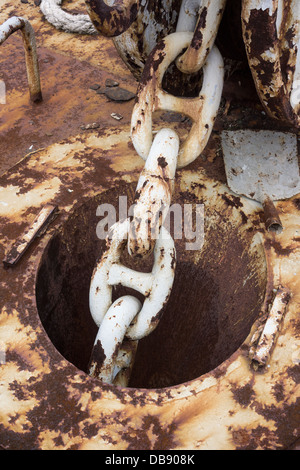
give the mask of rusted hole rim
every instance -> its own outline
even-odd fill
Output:
[[[153,395],[155,395],[157,400],[161,403],[193,395],[207,388],[215,386],[217,377],[225,376],[230,365],[240,356],[244,354],[248,337],[243,342],[239,348],[228,358],[222,362],[215,368],[191,380],[170,387],[154,388],[135,388],[137,387],[123,388],[102,384],[97,380],[92,378],[71,362],[67,360],[59,350],[55,347],[42,324],[35,295],[33,306],[29,304],[25,308],[30,309],[34,308],[34,315],[38,320],[44,331],[43,339],[46,340],[46,350],[52,357],[57,355],[59,361],[64,360],[69,369],[70,366],[74,368],[74,375],[82,374],[83,382],[92,384],[94,380],[98,387],[103,387],[104,390],[120,390],[125,396],[130,397],[134,392],[137,397],[141,397],[144,401],[148,396],[150,404],[153,402]],[[30,267],[31,272],[30,275],[34,284],[35,294],[36,293],[39,271],[43,262],[43,255],[48,245],[55,234],[60,232],[65,224],[73,214],[74,215],[81,206],[84,205],[81,201],[74,206],[71,213],[65,214],[57,225],[56,230],[52,230],[40,245],[39,249],[40,253],[36,263]],[[269,277],[268,266],[266,262],[265,272],[266,270],[266,282]],[[262,255],[267,256],[262,242]],[[100,196],[107,192],[103,191]],[[209,380],[206,384],[207,378]]]

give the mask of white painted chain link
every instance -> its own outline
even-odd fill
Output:
[[[154,265],[151,273],[138,272],[128,268],[120,263],[120,258],[127,242],[130,225],[130,219],[116,223],[112,228],[112,236],[109,242],[109,247],[94,270],[90,288],[90,312],[99,329],[92,356],[90,370],[90,374],[110,383],[114,378],[114,361],[119,355],[124,337],[134,342],[139,340],[148,335],[155,329],[159,322],[162,311],[170,296],[174,280],[176,261],[176,253],[173,239],[166,229],[162,227],[154,249]],[[112,290],[114,285],[119,285],[139,291],[145,298],[143,305],[133,301],[133,297],[119,299],[112,306]]]
[[[126,332],[131,323],[141,310],[142,306],[141,302],[136,298],[132,296],[123,296],[114,302],[108,310],[101,323],[95,340],[90,362],[89,367],[89,374],[94,377],[98,378],[103,382],[118,385],[127,385],[128,374],[125,373],[132,365],[137,347],[137,341],[130,341],[130,347],[127,351],[123,346]]]
[[[214,44],[227,0],[183,0],[181,6],[180,12],[176,28],[176,32],[185,32],[189,31],[193,32],[193,37],[189,46],[185,52],[177,59],[176,63],[178,68],[184,73],[190,74],[199,71],[203,66]]]
[[[145,67],[142,77],[137,100],[133,110],[131,122],[131,136],[133,144],[138,154],[146,161],[153,143],[152,122],[152,115],[155,110],[167,110],[187,115],[192,119],[193,125],[188,137],[180,148],[177,167],[182,168],[193,162],[201,153],[205,147],[210,136],[219,107],[223,88],[224,72],[223,59],[217,48],[213,47],[203,68],[203,85],[198,98],[179,98],[169,94],[163,90],[162,85],[163,77],[168,67],[176,58],[190,43],[194,33],[186,32],[170,34],[157,46],[152,56],[152,63],[149,68]]]

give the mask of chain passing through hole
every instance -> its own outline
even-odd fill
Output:
[[[198,97],[192,98],[179,98],[165,92],[162,87],[163,77],[169,65],[177,59],[185,48],[189,49],[197,31],[203,28],[201,21],[196,22],[197,28],[196,32],[177,32],[169,35],[154,48],[147,61],[141,78],[131,121],[131,139],[136,151],[145,161],[145,166],[140,176],[136,190],[133,218],[115,224],[112,228],[112,237],[108,241],[108,247],[95,268],[90,287],[90,312],[99,329],[94,345],[90,362],[89,373],[106,383],[123,386],[128,385],[139,340],[150,334],[157,327],[164,308],[170,296],[174,280],[176,255],[174,241],[163,225],[171,203],[175,180],[176,169],[185,167],[191,163],[201,154],[209,139],[219,107],[222,93],[224,77],[224,66],[222,57],[214,43],[217,27],[211,28],[212,18],[216,18],[213,2],[205,1],[202,11],[209,9],[209,30],[203,43],[202,51],[198,58],[197,69],[203,68],[202,88]],[[181,142],[178,134],[170,128],[162,128],[153,139],[153,113],[157,110],[167,110],[188,116],[193,123],[186,141]],[[154,252],[154,265],[151,273],[140,273],[120,264],[120,257],[126,246],[131,256],[142,260]],[[112,291],[114,285],[120,285],[136,290],[145,297],[142,305],[134,296],[124,296],[113,302]],[[225,2],[218,0],[220,19],[222,7]],[[194,57],[191,48],[188,57]],[[210,50],[203,53],[203,46]]]

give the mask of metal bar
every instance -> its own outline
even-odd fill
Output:
[[[254,353],[252,357],[252,365],[255,370],[266,366],[270,359],[280,328],[282,322],[289,302],[291,297],[288,289],[280,287],[278,290],[271,309],[261,335]]]
[[[3,261],[4,265],[10,267],[16,265],[21,258],[36,238],[41,235],[52,221],[57,214],[58,209],[57,206],[47,205],[42,209],[37,217],[27,231],[22,235],[20,239],[15,242],[6,255]]]
[[[141,0],[120,0],[117,2],[113,2],[112,6],[108,6],[109,0],[86,0],[85,1],[89,15],[96,29],[103,35],[107,37],[115,37],[120,35],[126,31],[136,19]]]
[[[13,17],[4,22],[0,27],[0,46],[12,34],[17,31],[20,30],[22,34],[24,47],[28,82],[31,102],[32,101],[36,103],[42,101],[42,94],[41,90],[39,66],[36,48],[35,33],[29,21],[21,17]]]

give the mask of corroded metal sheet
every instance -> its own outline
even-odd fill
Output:
[[[207,217],[206,231],[209,235],[203,256],[197,252],[186,257],[184,240],[177,240],[176,245],[179,255],[176,285],[169,312],[144,349],[138,353],[134,378],[136,386],[124,388],[105,385],[88,375],[80,363],[84,345],[69,338],[73,348],[55,343],[66,338],[65,331],[73,331],[74,317],[63,297],[71,287],[63,276],[68,271],[70,281],[76,280],[71,292],[78,304],[84,298],[81,287],[90,267],[84,267],[86,258],[93,267],[99,252],[95,232],[95,215],[98,202],[116,201],[121,193],[133,197],[137,182],[145,162],[136,154],[130,140],[130,102],[112,110],[112,104],[95,101],[94,89],[89,91],[89,100],[83,99],[82,84],[91,71],[94,84],[100,76],[102,84],[106,78],[117,78],[128,84],[129,74],[112,52],[113,46],[100,39],[71,36],[54,30],[40,18],[38,9],[30,5],[7,1],[0,15],[26,13],[32,17],[43,59],[42,75],[45,109],[34,115],[40,127],[36,126],[37,144],[25,158],[0,178],[0,256],[2,260],[7,247],[20,236],[45,204],[57,205],[61,212],[39,242],[32,245],[13,269],[0,268],[1,293],[0,332],[0,449],[105,449],[110,450],[175,449],[291,449],[299,438],[299,389],[300,195],[277,204],[286,231],[278,236],[267,235],[262,245],[260,235],[264,235],[260,208],[254,203],[233,195],[227,188],[218,133],[214,132],[202,156],[176,175],[174,201],[204,204]],[[262,372],[251,369],[249,353],[254,332],[261,328],[263,319],[258,310],[267,308],[274,287],[283,284],[291,295],[270,360]],[[29,152],[26,137],[35,135],[28,119],[28,96],[15,75],[9,96],[19,104],[18,109],[8,102],[1,129],[1,147],[8,159],[18,152],[18,160]],[[183,333],[191,339],[183,344],[188,350],[188,362],[169,360],[168,371],[160,364],[161,350],[151,345],[166,343],[164,358],[177,357]],[[164,121],[186,136],[189,124],[164,113]],[[96,339],[87,316],[77,327],[82,339],[91,328],[92,343]],[[179,304],[189,316],[189,322],[174,314]],[[109,118],[113,111],[124,114],[121,123]],[[190,303],[185,302],[192,283],[197,287]],[[51,310],[58,300],[62,314],[57,317]],[[21,58],[21,51],[11,37],[15,57]],[[5,64],[9,67],[7,43],[3,47]],[[152,352],[153,371],[147,361],[149,347]],[[80,128],[98,120],[99,128]],[[233,111],[229,117],[235,126],[238,114]],[[145,382],[148,376],[152,379],[144,388],[137,381]],[[215,130],[223,128],[221,119],[216,122]],[[44,135],[48,125],[53,137]],[[220,323],[211,323],[217,313]],[[91,238],[95,239],[93,246],[86,242]],[[57,94],[53,84],[57,75]],[[170,316],[174,326],[170,335]],[[60,125],[53,126],[55,115]],[[183,375],[188,367],[190,376]]]
[[[114,112],[122,117],[122,124],[130,123],[133,101],[119,102],[109,100],[105,94],[98,94],[96,90],[90,88],[94,86],[104,87],[107,79],[118,81],[121,87],[132,93],[136,93],[137,83],[119,57],[111,40],[97,36],[68,34],[57,30],[44,20],[39,8],[33,3],[24,4],[19,2],[5,0],[3,8],[0,12],[0,23],[4,22],[9,16],[20,15],[30,18],[36,36],[37,50],[44,99],[42,105],[33,105],[30,101],[28,86],[25,79],[26,73],[22,43],[17,32],[1,46],[1,70],[0,79],[6,84],[6,106],[0,104],[0,128],[1,140],[0,173],[11,167],[26,155],[58,141],[82,133],[82,127],[94,125],[100,132],[108,126],[118,128],[119,122],[110,115]],[[76,2],[79,11],[84,7],[81,2]],[[64,8],[70,8],[71,3],[64,2]]]

